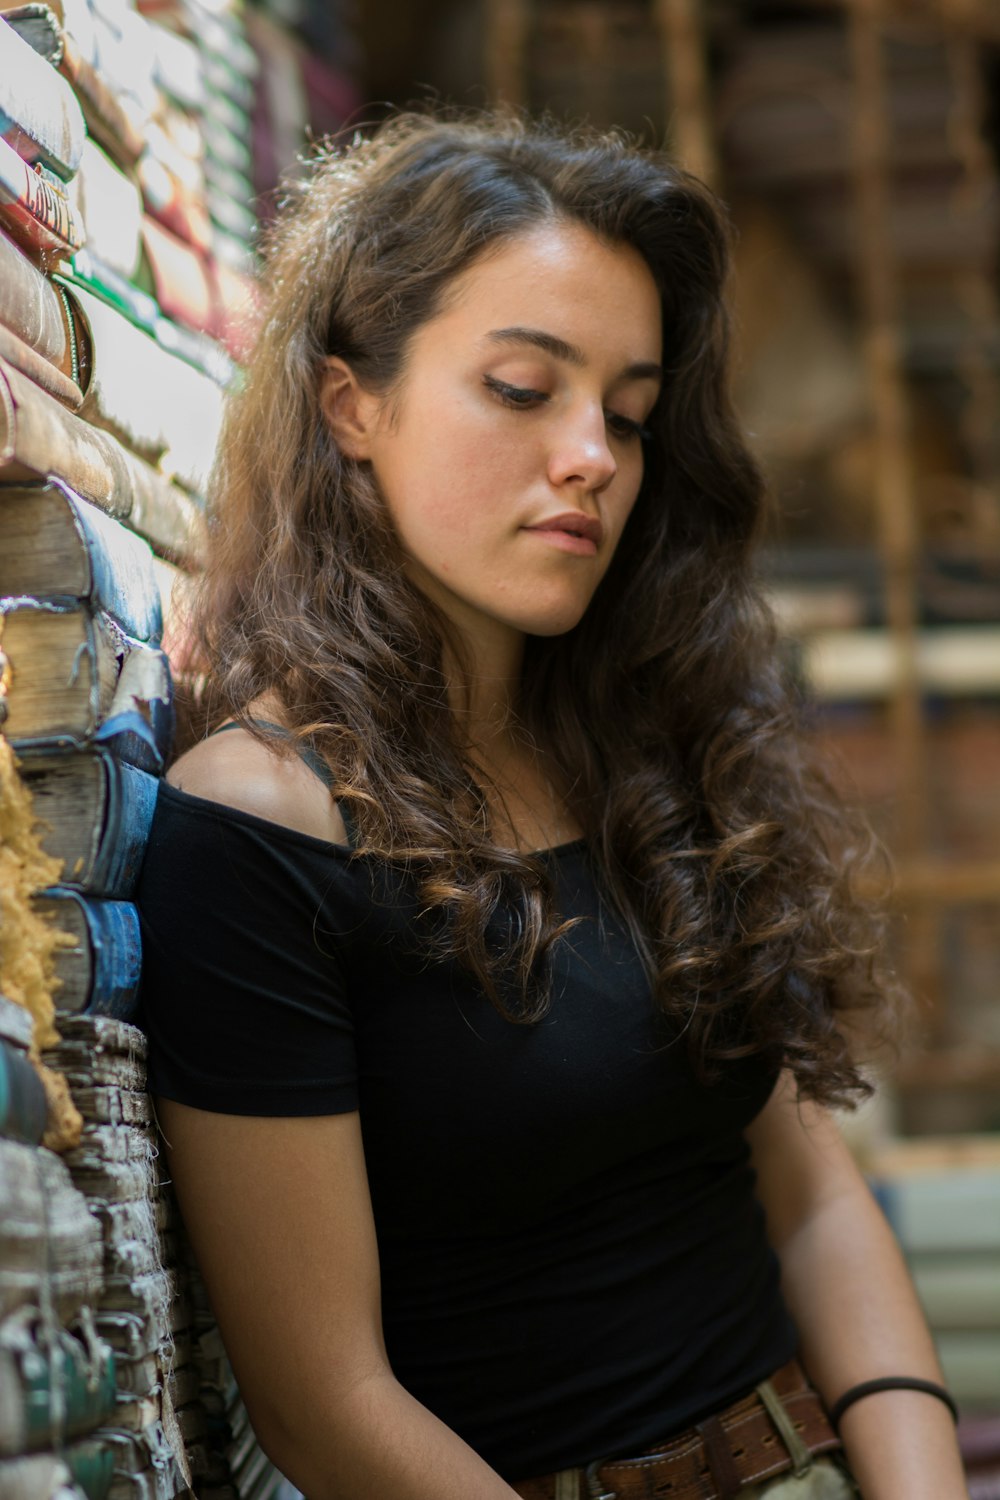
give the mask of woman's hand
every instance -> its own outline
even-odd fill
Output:
[[[357,1113],[318,1117],[267,1118],[214,1114],[158,1097],[157,1109],[182,1214],[254,1429],[268,1457],[312,1500],[471,1500],[511,1500],[515,1493],[464,1443],[396,1382],[388,1365],[381,1332],[378,1256]]]
[[[930,1334],[895,1238],[844,1144],[834,1120],[816,1104],[799,1101],[793,1080],[785,1076],[747,1134],[758,1176],[758,1195],[767,1211],[769,1236],[781,1260],[783,1291],[800,1334],[802,1361],[828,1406],[856,1383],[887,1375],[913,1375],[941,1383],[942,1376]],[[967,1493],[952,1417],[945,1405],[927,1393],[895,1390],[868,1396],[846,1410],[840,1426],[849,1460],[865,1500],[963,1500]]]

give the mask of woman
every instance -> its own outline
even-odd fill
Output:
[[[141,888],[151,1080],[180,1202],[260,1442],[310,1500],[497,1500],[506,1495],[849,1495],[831,1426],[792,1358],[798,1354],[827,1404],[851,1392],[841,1436],[865,1500],[950,1500],[966,1493],[932,1346],[891,1238],[823,1108],[865,1092],[844,1037],[885,1001],[867,916],[850,892],[860,855],[799,751],[749,559],[765,501],[725,396],[725,232],[719,206],[698,181],[621,141],[496,118],[401,117],[366,142],[325,157],[279,218],[266,262],[267,320],[224,439],[217,477],[215,541],[199,618],[216,732],[178,759],[163,788]],[[882,1376],[892,1388],[864,1395],[857,1385]]]

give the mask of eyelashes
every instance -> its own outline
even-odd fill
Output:
[[[510,384],[490,375],[483,375],[483,383],[499,400],[502,404],[513,410],[532,410],[546,403],[551,399],[547,393]],[[614,436],[623,440],[651,440],[652,432],[641,424],[618,413],[605,410],[606,424]]]

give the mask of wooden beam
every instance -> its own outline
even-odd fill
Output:
[[[717,184],[718,167],[712,132],[704,41],[702,33],[698,0],[657,0],[657,11],[664,43],[665,63],[671,108],[671,137],[673,153],[679,165],[711,185]]]
[[[531,14],[530,0],[488,0],[484,31],[485,58],[484,71],[491,103],[503,102],[522,109],[528,105],[527,72],[527,45]]]
[[[854,83],[852,147],[857,244],[857,270],[863,318],[863,335],[872,405],[875,447],[875,503],[878,540],[884,572],[886,614],[894,645],[895,673],[889,709],[899,767],[901,853],[911,855],[925,846],[926,812],[926,770],[917,656],[917,512],[910,446],[911,423],[903,363],[897,303],[897,270],[892,252],[886,88],[881,45],[882,0],[850,0],[849,34]]]

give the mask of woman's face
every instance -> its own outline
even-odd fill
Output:
[[[401,386],[374,416],[368,456],[406,554],[413,579],[465,635],[560,634],[578,623],[607,569],[637,495],[643,474],[642,430],[659,391],[662,305],[651,272],[639,253],[626,245],[609,245],[578,224],[562,222],[526,233],[472,264],[451,286],[444,310],[419,330],[411,340]]]

